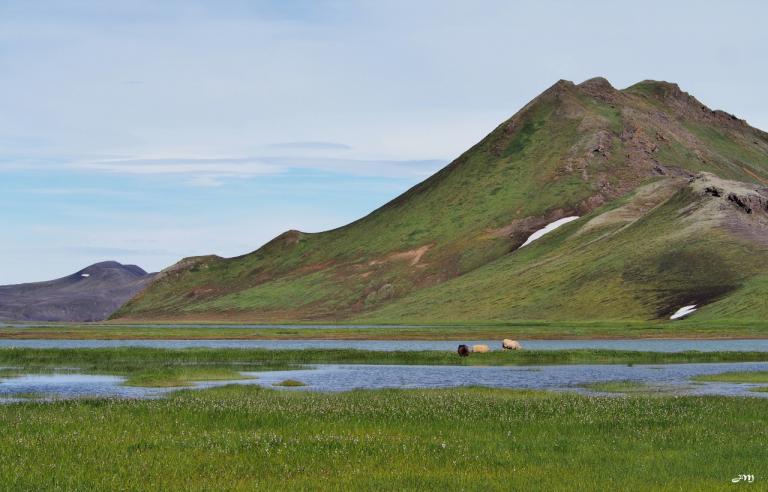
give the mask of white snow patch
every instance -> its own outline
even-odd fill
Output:
[[[681,318],[696,311],[696,305],[689,305],[680,308],[669,318],[673,320]]]
[[[521,248],[540,238],[546,234],[569,222],[573,221],[579,218],[579,216],[570,216],[555,221],[547,225],[543,228],[531,234],[528,238],[520,247]]]
[[[82,273],[81,276],[82,277],[86,278],[91,276],[89,275],[91,274],[86,273]]]

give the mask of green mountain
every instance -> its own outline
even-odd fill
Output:
[[[765,319],[768,311],[768,190],[768,135],[730,114],[711,110],[670,82],[644,81],[623,90],[614,89],[604,78],[594,78],[577,85],[567,81],[557,82],[441,171],[365,217],[346,226],[321,233],[286,232],[251,254],[229,259],[212,256],[188,258],[159,274],[149,287],[115,314],[125,320],[333,321],[412,322],[447,321],[645,319],[667,318],[680,307],[696,303],[698,319]],[[520,248],[532,234],[560,218],[581,217]]]

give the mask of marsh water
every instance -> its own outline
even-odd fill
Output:
[[[498,367],[383,365],[314,365],[292,370],[241,373],[250,379],[196,383],[195,388],[205,388],[230,384],[252,384],[287,390],[337,392],[361,389],[412,388],[447,388],[468,386],[596,393],[583,386],[588,384],[621,380],[644,383],[661,392],[684,395],[720,395],[766,397],[768,393],[757,393],[749,391],[760,384],[722,383],[700,383],[692,381],[695,376],[734,371],[768,371],[768,363],[708,363],[700,364],[608,365],[507,366]],[[157,398],[180,388],[145,388],[123,386],[124,379],[120,376],[69,374],[33,374],[0,378],[0,401],[11,402],[22,398],[45,399],[91,397],[137,398]],[[287,379],[298,380],[306,386],[288,388],[275,385]]]
[[[768,396],[748,391],[761,384],[719,383],[701,383],[691,381],[695,376],[734,371],[768,371],[768,363],[706,363],[708,364],[599,365],[507,366],[480,367],[472,366],[348,365],[315,365],[309,369],[294,371],[276,371],[261,373],[247,373],[258,377],[257,384],[270,386],[286,379],[298,380],[307,385],[290,390],[309,390],[334,392],[358,389],[412,388],[443,388],[469,386],[596,393],[587,389],[584,385],[614,381],[631,381],[646,384],[656,389],[677,394],[704,395],[731,395]]]
[[[595,383],[624,380],[643,383],[665,393],[699,395],[703,394],[764,396],[768,394],[751,392],[756,385],[729,383],[698,383],[691,381],[694,376],[733,371],[768,370],[768,362],[754,363],[718,363],[641,365],[595,364],[531,366],[495,366],[489,367],[463,366],[353,365],[311,365],[288,371],[244,372],[242,380],[199,382],[194,387],[202,388],[231,384],[253,384],[271,387],[287,379],[299,380],[306,386],[284,389],[334,392],[358,389],[410,388],[446,388],[464,386],[475,386],[594,393],[583,386]],[[73,349],[80,348],[141,347],[172,349],[194,348],[329,349],[353,349],[383,351],[412,351],[425,350],[454,351],[459,343],[487,344],[494,350],[500,350],[500,340],[171,340],[69,340],[35,339],[23,340],[1,339],[0,347]],[[39,399],[93,397],[137,398],[157,398],[180,388],[146,388],[125,386],[123,376],[76,374],[71,369],[53,374],[28,374],[0,378],[0,402],[10,402],[28,398]],[[768,339],[732,340],[647,339],[627,339],[623,340],[521,340],[525,350],[560,350],[593,349],[671,352],[694,351],[768,351]]]
[[[53,374],[27,374],[15,377],[8,377],[0,378],[0,398],[7,399],[14,399],[22,396],[29,398],[68,398],[91,397],[144,398],[149,398],[163,396],[168,390],[164,388],[148,388],[123,386],[124,377],[108,375],[98,375],[63,373],[55,373]]]
[[[120,347],[143,347],[172,349],[191,348],[245,348],[284,349],[353,349],[379,351],[419,351],[426,350],[455,351],[459,343],[474,344],[486,344],[493,349],[501,349],[501,340],[301,340],[67,340],[45,339],[0,339],[0,348],[14,347],[25,348],[97,348]],[[699,351],[755,351],[768,352],[768,339],[697,340],[693,339],[631,339],[617,340],[584,339],[580,340],[520,340],[525,350],[556,350],[597,349],[666,352]]]

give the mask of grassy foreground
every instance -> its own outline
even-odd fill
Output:
[[[90,400],[0,405],[0,453],[0,481],[6,490],[313,490],[723,490],[733,487],[730,479],[741,473],[754,474],[756,487],[765,480],[768,449],[768,400],[714,397],[602,398],[489,389],[359,391],[341,394],[290,392],[232,386],[212,390],[183,392],[164,400],[127,401]]]

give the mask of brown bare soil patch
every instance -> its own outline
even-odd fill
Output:
[[[416,266],[421,260],[423,256],[432,246],[430,243],[429,245],[425,245],[418,248],[402,252],[391,253],[382,259],[373,260],[369,262],[369,266],[374,266],[393,261],[407,261],[412,266]]]

